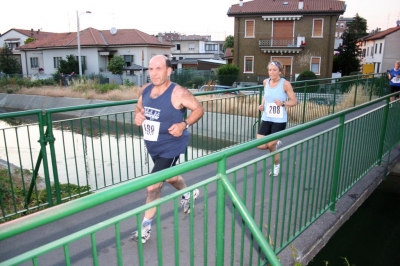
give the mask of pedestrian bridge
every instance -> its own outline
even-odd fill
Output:
[[[302,94],[299,104],[289,110],[288,129],[261,139],[255,139],[260,119],[258,108],[262,88],[258,86],[231,90],[196,93],[207,112],[198,123],[192,126],[190,147],[178,166],[153,174],[149,174],[152,166],[142,140],[141,130],[133,124],[135,100],[4,113],[0,117],[11,126],[0,128],[0,157],[3,161],[1,184],[0,265],[270,265],[292,265],[296,262],[307,263],[318,250],[317,246],[333,234],[332,226],[339,225],[349,210],[362,202],[387,173],[391,163],[398,155],[397,147],[400,141],[400,101],[390,102],[384,75],[329,80],[322,80],[312,85],[293,83],[296,94]],[[165,185],[162,199],[145,205],[145,187],[177,175],[183,175],[188,185],[187,189],[176,191]],[[151,239],[145,244],[133,242],[129,237],[141,222],[144,211],[155,206],[157,213],[153,223]],[[178,208],[182,194],[197,188],[202,192],[188,216]],[[335,89],[324,96],[333,102],[309,101],[311,95],[314,99],[323,82],[333,84]],[[257,150],[257,145],[281,138],[285,146],[273,153]],[[281,157],[281,171],[278,177],[270,177],[268,173],[277,152]],[[35,122],[21,124],[21,118]],[[2,102],[13,96],[3,95]],[[128,109],[114,112],[116,108]],[[237,90],[240,94],[229,94]]]

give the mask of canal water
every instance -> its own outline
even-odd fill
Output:
[[[125,121],[125,124],[100,121],[87,121],[83,119],[82,126],[80,120],[68,119],[54,116],[53,133],[55,140],[55,150],[57,161],[57,171],[60,183],[87,184],[94,188],[99,188],[147,174],[151,171],[153,164],[147,153],[143,140],[129,131],[130,123]],[[36,117],[25,116],[15,119],[8,119],[0,120],[0,165],[8,162],[19,167],[21,165],[23,169],[33,169],[41,149],[39,141],[40,137]],[[216,150],[233,145],[227,141],[218,141],[218,146],[216,139],[193,136],[193,146],[189,146],[187,156],[188,160],[209,154]],[[43,167],[39,167],[39,176],[44,177]],[[185,162],[185,156],[181,155],[180,161]],[[52,165],[49,163],[49,171],[52,172]]]
[[[311,266],[340,266],[344,265],[359,266],[396,266],[400,265],[400,176],[391,173],[377,188],[342,227],[337,231],[327,244],[308,265]],[[350,263],[346,264],[346,259]]]

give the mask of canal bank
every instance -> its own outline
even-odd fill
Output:
[[[326,211],[316,222],[312,224],[297,238],[279,254],[280,259],[283,266],[290,266],[299,261],[302,265],[308,265],[317,255],[330,241],[339,230],[356,212],[369,198],[374,192],[379,187],[383,184],[387,187],[392,188],[399,193],[400,189],[400,158],[400,144],[391,151],[390,156],[386,156],[382,161],[381,165],[377,165],[372,169],[345,194],[338,201],[334,212]],[[365,243],[373,247],[379,247],[383,243],[372,241],[373,237],[367,238],[375,232],[370,229],[362,229],[366,237]],[[391,266],[391,264],[376,264],[372,263],[364,264],[356,264],[349,259],[350,265],[358,266],[365,265],[374,265]],[[338,253],[340,264],[328,264],[329,266],[346,265],[342,255]],[[364,228],[363,224],[367,227],[369,220],[361,220],[357,226]],[[377,227],[384,226],[385,218],[377,219]],[[389,174],[398,178],[391,178],[390,182],[386,179]],[[327,265],[319,260],[317,264],[309,264],[312,265]],[[400,231],[400,223],[395,230]],[[346,236],[340,240],[346,242]],[[398,236],[396,240],[400,237],[400,232],[397,232]],[[328,262],[328,257],[324,259]]]
[[[327,265],[323,262],[328,261],[330,266],[345,265],[346,258],[350,265],[398,266],[400,259],[400,168],[400,164],[397,164],[387,178],[378,187],[373,193],[344,225],[338,231],[330,240],[329,242],[308,265],[312,266]]]

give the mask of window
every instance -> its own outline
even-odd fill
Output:
[[[340,23],[340,28],[344,28],[344,23]]]
[[[245,37],[248,38],[254,38],[255,36],[255,21],[253,20],[246,20],[245,23]]]
[[[205,46],[205,50],[208,51],[218,51],[218,45],[216,44],[206,44]]]
[[[81,56],[81,62],[82,66],[86,66],[86,56]],[[77,55],[75,58],[77,61],[79,60]]]
[[[379,54],[383,53],[382,52],[382,43],[380,43]]]
[[[311,57],[311,71],[315,73],[317,75],[321,74],[320,73],[320,64],[321,58],[319,57]]]
[[[273,21],[273,46],[282,46],[282,45],[286,46],[286,45],[294,43],[294,21]]]
[[[176,50],[181,50],[180,44],[176,44],[175,49]]]
[[[252,56],[245,56],[244,59],[244,73],[253,73],[254,57]]]
[[[62,57],[53,57],[53,60],[54,68],[57,68],[55,69],[59,68],[60,64],[60,59],[61,61]]]
[[[129,67],[133,65],[132,64],[134,63],[134,56],[132,55],[124,55],[123,58],[124,56],[125,67]]]
[[[375,53],[374,51],[375,55],[377,53],[378,45],[377,43],[375,46]]]
[[[362,57],[365,57],[366,55],[366,49],[363,49],[362,52]]]
[[[30,60],[31,68],[39,68],[38,57],[31,57]]]
[[[188,49],[191,50],[195,50],[195,43],[193,42],[189,42],[188,45]]]
[[[321,19],[314,19],[313,22],[313,33],[312,37],[323,37],[323,20]]]
[[[274,56],[273,58],[272,56],[270,61],[277,61],[280,63],[281,63],[283,71],[282,70],[282,75],[286,78],[290,79],[291,75],[291,73],[292,57],[276,57]]]
[[[339,26],[339,23],[336,23],[336,28],[340,27]]]
[[[380,73],[380,63],[377,63],[376,65],[376,69],[375,73]]]
[[[374,53],[373,52],[373,47],[372,46],[370,50],[370,54],[372,57]]]

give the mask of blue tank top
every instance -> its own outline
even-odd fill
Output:
[[[188,130],[184,130],[183,134],[179,137],[175,137],[170,134],[168,130],[172,125],[183,121],[186,108],[176,109],[172,104],[171,99],[173,90],[177,84],[172,82],[165,92],[158,97],[153,99],[149,96],[154,86],[155,85],[151,84],[143,90],[142,97],[142,103],[145,110],[145,116],[147,120],[155,121],[160,123],[159,133],[156,141],[151,141],[145,140],[145,142],[148,152],[153,157],[157,156],[165,158],[174,158],[185,152],[189,142],[190,134]]]
[[[286,108],[279,106],[269,105],[269,103],[274,103],[274,100],[287,101],[287,95],[285,91],[283,86],[285,79],[281,78],[279,82],[275,87],[271,88],[269,84],[270,84],[270,79],[268,79],[264,88],[264,100],[265,98],[264,106],[264,110],[262,114],[262,120],[267,121],[279,123],[283,123],[287,122],[287,115]],[[269,116],[268,113],[277,115],[279,112],[283,112],[281,118]]]

